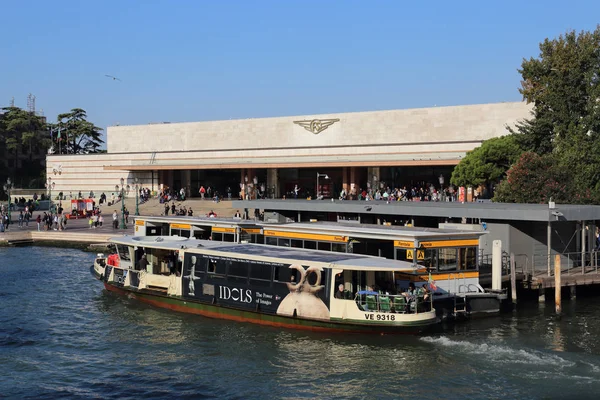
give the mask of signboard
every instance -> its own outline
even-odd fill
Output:
[[[425,259],[425,255],[424,250],[417,250],[417,259],[419,260],[423,260]]]
[[[191,229],[191,225],[189,224],[182,224],[172,223],[171,225],[171,229]]]
[[[414,260],[414,250],[410,249],[412,250],[407,250],[406,253],[407,260]]]
[[[410,248],[414,248],[414,242],[412,241],[394,241],[394,245],[395,247]]]

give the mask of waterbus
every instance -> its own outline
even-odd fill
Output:
[[[439,321],[428,294],[390,292],[375,289],[378,282],[383,288],[392,287],[396,273],[411,273],[416,269],[412,263],[371,256],[243,243],[232,243],[201,240],[176,236],[124,236],[111,239],[116,252],[108,257],[98,256],[91,268],[92,274],[103,283],[107,290],[120,293],[158,307],[205,316],[281,327],[325,331],[385,333],[421,332]]]

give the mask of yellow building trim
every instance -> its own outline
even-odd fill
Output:
[[[191,229],[191,225],[189,224],[179,224],[173,223],[170,225],[171,229]]]
[[[394,247],[409,248],[414,248],[415,246],[414,241],[400,241],[396,240],[395,242],[394,240]]]
[[[235,228],[217,227],[213,227],[212,230],[212,232],[217,233],[235,233]]]
[[[259,228],[244,228],[246,229],[242,229],[243,234],[244,233],[251,234],[259,234],[261,233],[261,229]]]
[[[348,237],[344,236],[313,234],[293,232],[289,232],[268,230],[264,230],[264,236],[296,239],[313,240],[317,241],[340,242],[348,242]]]
[[[420,242],[420,246],[427,248],[455,247],[459,247],[478,246],[480,241],[477,239],[465,239],[463,240],[450,240],[438,241]]]

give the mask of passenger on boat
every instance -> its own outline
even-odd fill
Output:
[[[419,288],[419,296],[422,296],[424,300],[428,300],[430,291],[429,292],[428,284],[426,283]]]
[[[344,299],[344,286],[343,284],[339,284],[338,287],[338,292],[337,290],[334,296],[337,299]]]
[[[145,254],[144,254],[140,257],[142,258],[138,261],[137,270],[144,270],[144,272],[147,268],[148,262]]]

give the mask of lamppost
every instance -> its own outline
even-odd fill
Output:
[[[139,180],[136,176],[134,179],[134,185],[136,192],[136,204],[135,215],[137,216],[141,215],[139,213],[139,191],[140,189]]]
[[[444,177],[441,173],[439,177],[438,178],[438,180],[440,185],[440,189],[444,190],[443,189],[444,181],[445,181]]]
[[[121,196],[121,223],[119,228],[122,229],[127,229],[127,227],[125,221],[125,200],[126,190],[129,191],[130,187],[129,185],[125,185],[125,179],[121,177],[120,181],[120,185],[116,185],[115,187],[116,191],[120,192]]]
[[[321,194],[322,196],[322,191],[319,186],[319,178],[322,177],[325,179],[329,179],[329,176],[326,174],[322,174],[317,172],[317,197],[318,199]]]
[[[245,183],[244,188],[245,194],[244,192],[245,197],[243,198],[246,200],[248,200],[248,195],[249,191],[248,184],[248,177],[246,174],[244,178]]]
[[[51,177],[50,176],[47,180],[47,181],[45,184],[46,189],[48,190],[49,204],[49,209],[51,213],[53,210],[52,191],[52,190],[55,186],[55,182],[53,182]]]
[[[6,182],[3,186],[4,191],[7,193],[8,197],[8,216],[9,224],[11,221],[11,201],[10,192],[12,188],[12,182],[10,178],[11,177],[9,177]]]

